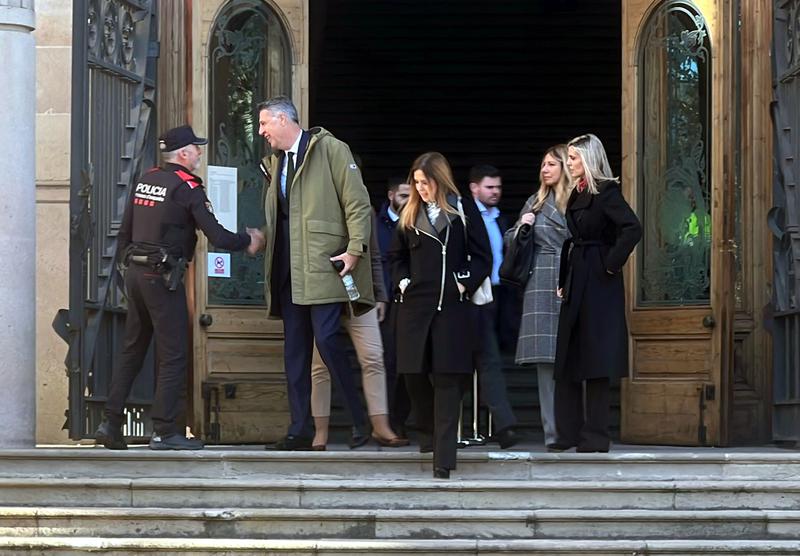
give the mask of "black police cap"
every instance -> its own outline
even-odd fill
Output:
[[[206,138],[197,137],[189,125],[184,125],[168,130],[159,137],[159,150],[166,152],[171,152],[191,144],[198,145],[204,145],[208,142]]]

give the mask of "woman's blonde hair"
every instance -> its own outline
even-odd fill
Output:
[[[401,229],[413,227],[419,210],[422,206],[423,202],[414,182],[414,172],[420,169],[429,181],[434,181],[437,185],[434,199],[442,211],[455,215],[459,213],[447,201],[447,194],[461,195],[455,185],[451,168],[445,157],[440,152],[428,152],[419,156],[413,163],[409,172],[408,181],[411,185],[409,198],[400,215],[398,224]]]
[[[541,210],[549,194],[551,189],[555,190],[556,197],[556,201],[562,201],[563,206],[558,207],[563,211],[570,185],[570,175],[566,165],[568,153],[567,144],[557,144],[547,149],[542,158],[542,165],[548,155],[552,156],[559,164],[561,172],[558,183],[554,186],[549,186],[545,184],[542,174],[542,168],[540,164],[539,181],[539,186],[536,197],[536,200],[533,205],[531,211],[537,214]]]
[[[568,147],[574,148],[580,157],[584,168],[584,177],[586,180],[588,190],[593,194],[598,194],[599,191],[597,186],[598,182],[608,180],[618,182],[620,178],[613,176],[605,150],[602,143],[598,137],[591,133],[576,137],[568,143]]]

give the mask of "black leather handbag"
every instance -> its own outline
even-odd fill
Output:
[[[499,269],[499,277],[503,283],[525,288],[533,268],[534,245],[533,238],[533,230],[531,225],[525,224],[520,226],[514,238],[506,250],[503,261]]]

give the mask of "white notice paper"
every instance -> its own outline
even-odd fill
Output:
[[[219,253],[209,252],[208,255],[207,267],[208,271],[208,277],[230,278],[230,253]]]
[[[238,224],[237,217],[237,167],[208,166],[207,175],[207,187],[209,199],[213,207],[213,211],[219,223],[228,230],[236,233]]]

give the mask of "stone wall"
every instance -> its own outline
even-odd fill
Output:
[[[61,429],[65,419],[64,412],[68,406],[68,385],[64,362],[68,346],[52,331],[51,324],[57,309],[68,307],[69,247],[69,203],[71,78],[72,2],[65,0],[37,0],[35,37],[37,62],[36,81],[36,192],[37,219],[36,295],[36,377],[37,391],[36,414],[36,443],[63,443],[68,441],[67,432]]]

